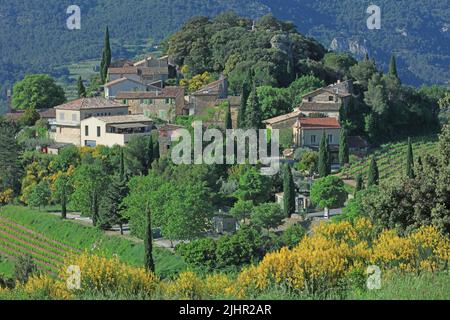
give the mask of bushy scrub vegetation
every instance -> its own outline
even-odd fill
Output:
[[[324,223],[317,227],[312,235],[306,237],[292,250],[285,248],[267,255],[261,262],[242,271],[236,276],[228,276],[224,274],[209,274],[201,277],[191,271],[182,273],[173,280],[161,280],[152,273],[140,268],[135,268],[124,264],[117,259],[110,259],[84,254],[69,260],[68,264],[79,265],[83,270],[80,290],[70,291],[65,287],[64,279],[68,276],[63,272],[61,280],[43,276],[33,276],[25,285],[19,285],[13,290],[3,289],[0,293],[1,298],[54,299],[71,299],[96,296],[105,299],[113,297],[132,299],[217,299],[226,297],[244,299],[256,298],[277,290],[283,290],[294,298],[354,298],[357,287],[360,297],[371,295],[364,288],[366,267],[373,263],[381,267],[383,279],[388,279],[389,286],[385,289],[388,293],[394,285],[400,285],[390,280],[400,275],[404,280],[413,274],[423,274],[424,278],[434,275],[445,280],[450,254],[450,241],[433,227],[423,227],[407,236],[398,236],[394,230],[377,231],[367,219],[359,219],[354,222]]]

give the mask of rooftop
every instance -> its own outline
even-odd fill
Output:
[[[62,110],[73,110],[78,111],[86,109],[98,109],[128,107],[124,105],[101,97],[95,97],[91,98],[82,98],[75,100],[69,102],[55,107],[55,109]]]
[[[134,123],[149,122],[153,121],[153,120],[143,115],[120,115],[116,116],[97,117],[93,117],[107,124],[119,124]]]
[[[339,111],[341,108],[341,103],[315,102],[303,102],[300,106],[300,110],[303,111],[311,111],[315,112],[330,111]]]
[[[166,87],[157,92],[156,91],[150,92],[118,92],[115,97],[117,99],[131,99],[129,100],[137,99],[135,100],[143,99],[166,98],[175,98],[180,95],[184,95],[184,87]]]
[[[300,110],[294,110],[296,111],[287,114],[276,117],[269,119],[265,120],[264,123],[269,124],[273,124],[288,120],[292,118],[296,118],[296,117],[300,116],[301,112]]]
[[[332,117],[327,117],[325,118],[299,118],[298,122],[297,123],[297,127],[301,127],[303,129],[340,129],[341,127],[337,119]]]

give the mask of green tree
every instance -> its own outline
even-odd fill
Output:
[[[331,173],[330,156],[329,151],[328,140],[324,130],[322,139],[320,144],[319,151],[318,168],[319,174],[322,178],[327,176]]]
[[[67,219],[67,205],[69,201],[70,196],[73,191],[73,187],[72,182],[70,178],[67,173],[61,172],[58,176],[54,183],[54,187],[53,198],[60,203],[61,207],[61,213],[62,219]]]
[[[245,123],[246,121],[246,129],[258,129],[262,127],[262,116],[261,107],[256,87],[256,86],[255,82],[253,85],[253,89],[250,94],[248,101],[247,106],[245,113],[246,118]]]
[[[64,90],[56,84],[54,79],[47,75],[38,74],[36,75],[27,75],[23,80],[16,83],[13,89],[12,104],[15,109],[25,110],[32,108],[36,109],[51,108],[61,104],[66,101]]]
[[[270,187],[268,184],[267,177],[262,175],[260,171],[256,168],[252,166],[246,165],[238,178],[238,187],[234,194],[237,199],[245,201],[247,200],[251,200],[255,203],[267,201],[267,194]]]
[[[139,175],[146,175],[150,166],[153,161],[154,157],[154,149],[153,138],[149,136],[150,137],[133,137],[129,142],[125,148],[125,161],[127,170],[132,176]]]
[[[100,207],[106,196],[105,189],[106,191],[111,180],[105,172],[99,160],[94,160],[93,163],[83,164],[76,169],[73,176],[73,181],[74,191],[71,197],[71,201],[72,205],[75,209],[80,210],[83,215],[91,217],[93,221],[94,226],[98,226],[100,219]]]
[[[239,221],[244,221],[245,223],[245,220],[250,218],[252,210],[253,210],[254,206],[253,201],[249,200],[245,201],[246,200],[238,200],[230,211],[230,214],[234,217]]]
[[[398,77],[397,66],[396,59],[395,55],[392,55],[391,58],[389,66],[389,70],[388,74],[391,76],[395,77],[396,78],[400,78]]]
[[[329,176],[324,178],[319,179],[314,182],[311,189],[311,200],[313,204],[320,208],[339,208],[343,207],[347,199],[347,193],[345,189],[344,182],[339,177],[333,176]]]
[[[108,69],[111,63],[112,57],[110,42],[109,28],[107,27],[106,26],[104,45],[102,56],[102,59],[100,69],[100,74],[101,82],[104,83],[107,81],[108,73]]]
[[[83,83],[81,76],[80,75],[77,81],[77,88],[78,96],[79,98],[86,97],[86,89]]]
[[[30,107],[30,108],[25,109],[25,111],[20,117],[19,122],[22,126],[26,126],[30,127],[35,125],[38,120],[40,119],[40,115],[39,114],[34,107]]]
[[[285,215],[285,217],[289,217],[293,214],[295,213],[296,208],[295,201],[296,197],[295,186],[290,166],[286,164],[283,168],[283,184],[284,200],[283,198],[284,204],[283,208]]]
[[[356,80],[356,84],[359,84],[364,90],[367,89],[369,80],[371,79],[374,74],[378,72],[376,65],[374,60],[370,59],[365,59],[360,61],[349,69],[351,77]]]
[[[27,201],[29,206],[39,208],[49,205],[51,198],[51,193],[49,183],[45,181],[40,182],[34,186],[31,192],[28,197]]]
[[[153,232],[152,227],[151,210],[147,210],[146,228],[146,232],[144,241],[145,247],[145,267],[148,271],[155,272],[155,266],[153,256]]]
[[[356,183],[355,194],[364,189],[364,183],[363,176],[360,174],[359,173],[356,177]]]
[[[100,220],[99,224],[102,229],[108,229],[117,224],[120,228],[121,234],[123,234],[123,224],[127,221],[124,217],[122,212],[123,210],[123,199],[127,196],[128,192],[127,182],[124,175],[120,173],[118,175],[114,175],[111,179],[111,181],[108,186],[107,193],[102,203],[100,216]]]
[[[184,244],[180,244],[176,246],[176,253],[181,256],[188,265],[198,270],[207,272],[211,272],[217,269],[217,260],[216,253],[217,245],[215,240],[211,238],[203,238]]]
[[[247,103],[250,93],[250,87],[247,81],[245,81],[242,86],[241,101],[240,109],[239,110],[238,114],[237,125],[239,129],[242,129],[246,127],[246,115]]]
[[[412,139],[408,138],[407,159],[406,157],[406,175],[407,177],[412,179],[415,175],[414,170],[414,165],[413,150],[411,140]]]
[[[255,207],[251,215],[251,222],[258,227],[265,228],[268,232],[271,228],[275,228],[282,224],[283,221],[286,216],[281,208],[279,204],[273,203],[266,203]]]
[[[305,229],[299,224],[296,224],[289,226],[283,233],[281,237],[283,244],[291,249],[298,245],[302,239],[306,236],[307,233]]]
[[[309,175],[311,175],[316,172],[317,172],[318,168],[319,155],[318,152],[314,151],[305,151],[301,156],[300,161],[295,164],[295,169],[301,171],[308,171]]]
[[[347,164],[349,163],[349,149],[347,137],[347,133],[345,129],[341,129],[340,134],[339,156],[339,160],[341,168],[342,168]]]
[[[225,118],[225,129],[229,130],[233,129],[232,117],[231,110],[231,106],[229,102],[228,103],[227,110]]]
[[[372,157],[369,169],[367,186],[368,184],[369,188],[371,186],[378,185],[379,183],[379,171],[377,163],[375,157]]]
[[[267,119],[275,117],[280,115],[285,114],[291,111],[291,103],[292,103],[289,99],[289,94],[288,89],[284,88],[276,88],[269,86],[262,86],[257,88],[257,92],[259,100],[261,105],[262,117],[263,119]]]

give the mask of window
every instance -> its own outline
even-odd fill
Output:
[[[96,145],[96,141],[89,140],[85,140],[85,146],[90,147],[95,147]]]
[[[329,96],[329,101],[332,101],[330,102],[334,101],[334,96]]]
[[[169,100],[172,100],[167,98],[165,100],[165,104],[169,104],[172,102]]]
[[[78,120],[77,114],[72,114],[72,120],[73,122],[77,122]]]
[[[314,144],[316,143],[316,137],[317,136],[313,135],[311,137],[311,143]]]
[[[308,97],[308,102],[312,102],[313,98],[312,97]]]
[[[65,114],[62,112],[60,112],[59,115],[60,120],[63,121],[65,120]]]
[[[330,145],[333,141],[333,136],[334,135],[330,134],[328,136],[328,143],[330,143]]]
[[[101,127],[97,126],[97,137],[101,137]]]
[[[87,126],[85,126],[85,136],[89,136],[89,127]]]

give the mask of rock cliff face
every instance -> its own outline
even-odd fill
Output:
[[[363,58],[369,51],[368,45],[366,39],[349,39],[342,37],[335,37],[332,41],[328,49],[338,52],[350,52],[358,58]]]

